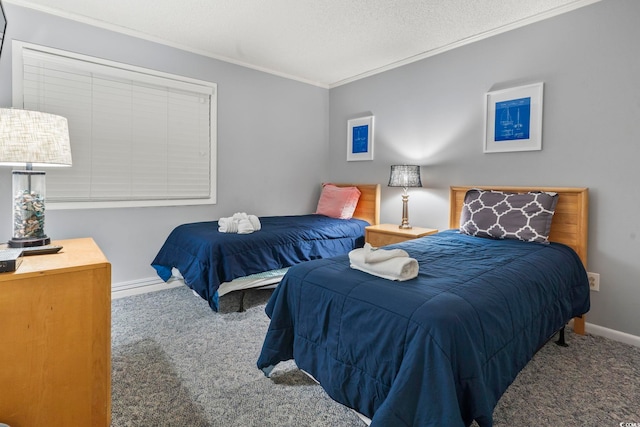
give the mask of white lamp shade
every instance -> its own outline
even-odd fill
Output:
[[[72,166],[72,161],[67,118],[47,113],[17,109],[0,109],[0,164],[7,165],[23,165],[28,162],[34,166]]]

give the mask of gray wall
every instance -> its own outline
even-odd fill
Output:
[[[218,83],[218,202],[215,206],[47,211],[46,233],[54,239],[92,236],[111,262],[113,284],[134,282],[157,277],[149,264],[173,227],[181,223],[216,219],[241,211],[262,215],[309,213],[313,211],[319,192],[319,184],[324,173],[327,153],[328,97],[327,90],[120,34],[9,4],[4,3],[8,21],[5,43],[0,60],[0,107],[11,107],[11,40],[15,39],[214,82]],[[11,237],[11,169],[3,166],[0,170],[0,240]]]
[[[640,233],[637,216],[640,209],[638,160],[640,156],[640,59],[638,54],[640,2],[633,0],[604,0],[598,3],[393,70],[332,89],[330,93],[330,144],[328,177],[335,179],[387,182],[390,164],[412,163],[422,165],[423,189],[410,190],[410,222],[414,225],[444,229],[448,224],[448,186],[453,185],[501,185],[582,186],[590,188],[590,215],[588,269],[601,275],[600,292],[591,292],[592,307],[587,322],[640,336]],[[534,152],[483,154],[483,105],[486,91],[533,82],[544,82],[543,150]],[[347,119],[370,113],[375,114],[375,158],[373,162],[345,162],[345,136]],[[399,223],[401,218],[401,189],[384,187],[381,221]]]

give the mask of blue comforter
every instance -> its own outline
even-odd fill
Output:
[[[420,263],[419,277],[405,282],[388,281],[350,268],[347,255],[319,260],[292,267],[274,292],[266,308],[271,321],[257,365],[266,372],[280,361],[295,359],[298,367],[314,376],[333,399],[372,418],[372,426],[468,426],[474,419],[483,427],[492,426],[492,414],[497,401],[540,346],[573,317],[586,313],[589,308],[589,289],[587,275],[580,260],[573,250],[563,245],[530,243],[511,240],[495,240],[461,235],[454,229],[392,246],[403,248]]]
[[[218,289],[221,283],[252,274],[289,267],[304,261],[344,254],[364,245],[364,228],[369,224],[365,221],[354,219],[347,220],[330,218],[322,215],[311,214],[303,215],[264,217],[260,218],[261,230],[249,234],[219,233],[217,221],[185,224],[176,227],[170,234],[151,264],[165,282],[172,277],[172,268],[178,268],[186,284],[207,301],[212,309],[218,310]]]

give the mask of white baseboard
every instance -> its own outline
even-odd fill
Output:
[[[116,299],[129,296],[141,294],[184,286],[184,282],[182,280],[173,278],[166,282],[162,281],[161,279],[156,277],[157,278],[150,278],[116,284],[112,284],[112,299]]]
[[[585,326],[586,332],[591,334],[600,336],[614,340],[620,342],[638,347],[640,347],[640,337],[608,328],[593,324],[587,322]]]

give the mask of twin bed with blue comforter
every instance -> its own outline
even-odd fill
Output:
[[[491,426],[493,410],[500,397],[537,350],[574,317],[584,315],[589,309],[589,288],[584,263],[586,256],[587,189],[556,189],[559,195],[548,243],[535,243],[513,239],[492,239],[461,233],[458,228],[387,247],[403,249],[420,263],[418,277],[404,282],[392,281],[350,268],[348,255],[302,263],[290,268],[269,301],[266,311],[271,320],[257,364],[267,375],[278,362],[294,359],[298,367],[314,377],[332,398],[370,418],[372,426],[469,426],[474,419],[482,427]],[[451,228],[460,223],[462,201],[468,188],[452,188]]]
[[[261,229],[249,234],[227,233],[219,231],[218,221],[181,224],[171,232],[151,264],[161,278],[166,282],[173,276],[174,268],[178,270],[186,285],[207,301],[213,310],[218,311],[220,287],[237,279],[261,273],[284,269],[301,262],[344,254],[355,248],[363,247],[364,241],[364,229],[367,225],[378,224],[380,184],[334,184],[343,188],[357,188],[361,193],[351,219],[340,219],[318,214],[260,217]]]
[[[208,302],[212,309],[217,311],[219,302],[218,289],[222,283],[261,272],[281,269],[302,262],[346,253],[364,244],[364,228],[370,223],[357,219],[342,220],[315,214],[303,215],[267,217],[260,218],[262,229],[258,232],[247,234],[228,233],[218,232],[218,221],[184,224],[177,227],[172,231],[151,264],[165,282],[170,278],[174,267],[178,269],[186,284]]]

